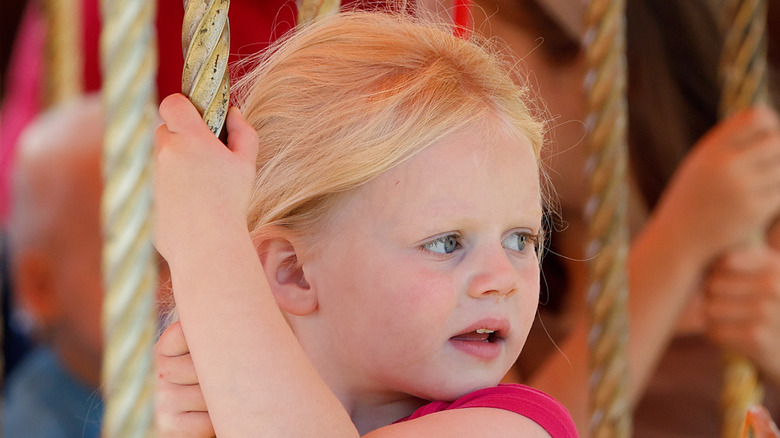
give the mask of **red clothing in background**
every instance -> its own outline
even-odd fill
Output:
[[[0,130],[0,228],[4,227],[9,207],[8,198],[11,168],[18,136],[26,124],[41,110],[42,98],[43,45],[45,36],[45,23],[36,2],[29,2],[27,10],[20,26],[9,68],[6,97],[2,103]],[[231,61],[258,52],[294,26],[297,11],[294,0],[232,0],[229,13],[231,37]],[[157,21],[159,67],[157,82],[158,94],[161,98],[181,90],[181,73],[183,66],[181,31],[184,12],[181,1],[169,1],[159,0],[158,4]],[[99,90],[101,82],[99,48],[100,25],[99,0],[83,0],[83,6],[84,82],[86,92]]]

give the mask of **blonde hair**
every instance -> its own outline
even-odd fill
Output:
[[[453,36],[451,27],[408,14],[372,12],[345,12],[310,25],[274,46],[257,67],[243,77],[237,85],[239,105],[247,121],[258,131],[260,148],[257,160],[258,172],[248,220],[254,238],[269,224],[282,225],[309,237],[341,195],[366,183],[444,137],[490,116],[519,138],[527,140],[535,152],[538,166],[544,125],[535,119],[526,105],[527,90],[514,84],[512,70],[488,42],[474,35],[468,40]]]

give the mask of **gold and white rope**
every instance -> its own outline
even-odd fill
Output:
[[[589,335],[590,365],[590,435],[598,438],[631,436],[631,413],[627,354],[628,344],[628,282],[626,269],[629,240],[627,217],[628,193],[627,162],[627,122],[624,0],[590,0],[586,12],[585,23],[587,31],[585,36],[587,72],[585,83],[587,98],[587,130],[586,145],[588,153],[586,168],[589,178],[589,195],[585,213],[588,220],[588,238],[586,252],[589,262],[588,304],[591,323]]]
[[[328,16],[338,13],[340,8],[340,0],[298,0],[298,7],[297,26],[301,26],[311,21],[315,21]]]
[[[228,69],[228,61],[230,42],[228,13],[230,0],[185,0],[184,6],[185,10],[182,33],[182,43],[184,54],[184,68],[182,74],[182,92],[188,96],[203,117],[209,127],[217,136],[221,135],[229,104],[230,90],[230,83]]]
[[[103,98],[106,111],[106,129],[103,159],[104,189],[102,201],[102,215],[104,234],[103,268],[106,288],[103,315],[105,342],[103,377],[106,405],[103,426],[103,437],[153,437],[153,346],[155,341],[157,273],[152,239],[151,204],[153,134],[157,119],[155,79],[157,70],[157,47],[154,23],[156,2],[152,0],[103,0],[101,4],[103,23],[100,45],[103,74]]]
[[[719,68],[722,90],[719,112],[722,118],[757,103],[768,103],[768,85],[766,27],[767,5],[765,0],[731,0],[727,3],[725,13],[726,21],[725,25],[726,33]],[[723,420],[721,436],[727,438],[741,437],[746,411],[750,404],[762,403],[763,390],[756,367],[748,360],[732,351],[724,352],[724,371],[721,401]],[[756,230],[755,244],[764,244],[761,230]]]
[[[82,2],[78,0],[44,0],[43,5],[47,23],[46,30],[44,65],[45,65],[43,99],[46,105],[50,106],[80,96],[83,92],[83,71],[81,11]]]

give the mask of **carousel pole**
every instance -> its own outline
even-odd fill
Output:
[[[587,32],[585,37],[587,72],[584,84],[587,96],[586,143],[588,154],[586,169],[589,179],[589,195],[585,213],[588,220],[588,237],[586,253],[589,264],[589,275],[587,295],[591,325],[588,339],[590,355],[590,435],[594,437],[629,437],[631,433],[631,404],[629,400],[628,335],[627,301],[628,297],[627,261],[629,234],[627,222],[628,191],[627,168],[627,121],[624,0],[591,0],[587,7],[585,18]]]
[[[45,65],[43,98],[45,106],[51,106],[69,99],[79,96],[83,93],[83,66],[81,28],[81,0],[44,0],[43,9],[47,23],[47,33],[44,49],[44,61]]]
[[[155,77],[157,69],[157,48],[154,25],[156,3],[151,0],[101,0],[103,26],[100,43],[103,78],[103,99],[106,112],[106,129],[103,159],[104,191],[102,201],[102,216],[104,236],[103,269],[106,294],[103,311],[105,347],[103,366],[103,386],[106,402],[103,437],[153,437],[153,395],[154,389],[152,349],[155,341],[157,273],[152,238],[151,208],[152,204],[151,171],[154,129],[156,125],[156,102]]]
[[[340,0],[297,0],[298,6],[297,26],[301,26],[310,21],[315,21],[328,16],[338,13],[340,8]]]
[[[755,104],[768,103],[768,95],[766,29],[767,5],[765,0],[728,0],[726,7],[726,34],[719,68],[722,90],[719,112],[722,119]],[[763,398],[763,388],[760,382],[757,370],[749,360],[728,350],[724,355],[724,371],[721,401],[723,420],[721,436],[725,438],[741,437],[747,408],[752,404],[759,404]],[[754,244],[762,244],[763,238],[761,233],[757,230]]]
[[[206,0],[196,1],[184,0],[185,12],[182,33],[182,44],[184,55],[184,67],[182,75],[182,93],[188,96],[215,135],[224,137],[223,127],[228,108],[230,95],[230,84],[228,70],[228,61],[230,42],[228,14],[230,0]]]

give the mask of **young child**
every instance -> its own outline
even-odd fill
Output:
[[[577,436],[567,410],[545,394],[520,385],[497,385],[519,354],[536,311],[539,294],[539,247],[543,232],[539,158],[544,126],[534,119],[507,65],[484,43],[455,38],[450,29],[398,14],[353,12],[322,20],[284,41],[238,85],[241,111],[230,109],[227,148],[210,133],[192,105],[180,94],[167,98],[159,108],[165,124],[157,134],[156,235],[158,248],[169,263],[181,325],[172,325],[157,344],[160,382],[157,417],[162,432],[192,435],[216,432],[218,436],[325,437]]]

